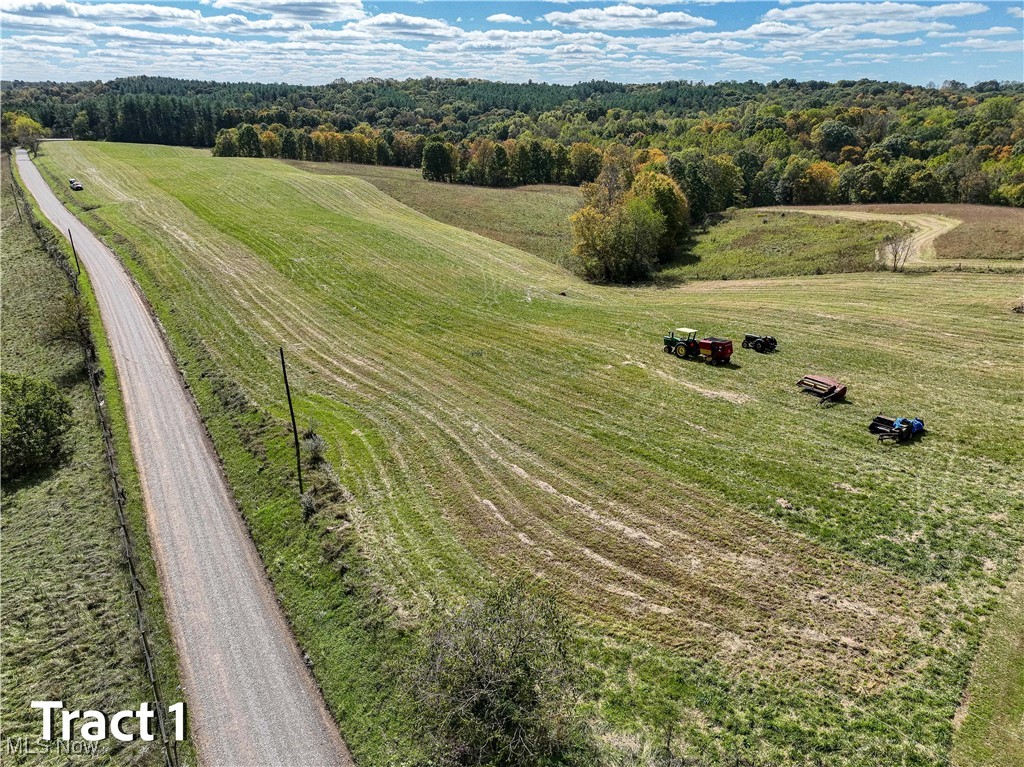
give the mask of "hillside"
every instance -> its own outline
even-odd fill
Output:
[[[662,702],[676,712],[678,753],[723,764],[735,756],[791,765],[810,753],[832,766],[883,762],[944,765],[983,614],[1014,567],[1024,530],[1019,503],[1022,407],[1014,393],[1022,362],[1014,283],[995,274],[863,274],[702,283],[671,289],[620,289],[589,286],[541,258],[432,220],[353,177],[309,173],[289,165],[168,148],[78,142],[47,145],[40,162],[56,179],[81,178],[87,219],[116,245],[145,288],[196,391],[273,580],[353,750],[364,764],[386,764],[387,746],[407,737],[390,707],[403,696],[395,680],[355,664],[368,657],[345,585],[370,583],[387,613],[369,641],[379,649],[393,630],[413,630],[437,602],[457,601],[486,581],[528,572],[547,579],[584,627],[598,691],[593,709],[610,750],[659,739]],[[314,419],[349,499],[339,520],[302,521],[292,483],[277,345],[286,347],[300,419]],[[661,352],[661,333],[684,323],[716,336],[768,331],[780,338],[781,352],[770,357],[740,351],[726,368],[681,361]],[[930,435],[901,449],[877,444],[865,427],[877,412],[924,416]],[[810,371],[840,376],[852,387],[848,404],[824,410],[794,391],[793,381]],[[325,552],[353,530],[365,570],[332,567]]]

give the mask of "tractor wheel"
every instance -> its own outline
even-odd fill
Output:
[[[672,352],[672,348],[668,345],[664,345],[662,350],[666,353],[670,353]]]
[[[729,364],[731,357],[726,357],[721,360],[721,364]]]
[[[687,357],[688,353],[687,349],[685,344],[681,343],[675,347],[674,352],[678,358],[683,359]]]
[[[759,353],[764,353],[764,341],[761,339],[757,339],[754,343],[754,350]]]
[[[742,345],[742,348],[746,349],[750,347],[750,345],[748,341],[744,340],[741,345]]]

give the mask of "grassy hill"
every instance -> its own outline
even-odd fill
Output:
[[[695,279],[729,279],[865,271],[873,269],[876,249],[884,236],[900,231],[895,224],[819,218],[790,211],[786,213],[739,210],[728,214],[705,231],[698,232],[679,248],[679,253],[656,277],[660,285]],[[507,244],[559,264],[568,264],[573,242],[569,216],[583,204],[578,188],[563,186],[530,186],[507,189],[485,188],[425,181],[418,170],[343,163],[304,163],[295,165],[312,173],[352,176],[363,179],[400,202],[436,220]]]
[[[529,252],[558,264],[571,252],[572,243],[569,217],[583,203],[578,187],[552,185],[537,185],[509,189],[478,187],[426,181],[418,169],[343,163],[325,163],[303,162],[295,164],[306,171],[331,175],[346,175],[363,179],[400,202],[434,219],[481,235]]]
[[[363,764],[383,764],[408,737],[395,709],[401,696],[381,660],[400,656],[404,634],[436,605],[475,591],[481,582],[526,572],[547,579],[584,627],[598,696],[592,707],[610,750],[641,753],[663,735],[669,709],[677,753],[717,764],[735,757],[797,765],[810,753],[827,765],[946,764],[958,705],[985,614],[1014,566],[1023,537],[1020,371],[1018,284],[998,275],[857,274],[690,284],[676,289],[628,289],[588,286],[542,258],[433,220],[354,177],[316,174],[283,163],[210,157],[201,151],[78,142],[47,145],[40,162],[56,179],[81,178],[87,219],[118,248],[152,300],[199,400],[276,587],[350,744]],[[287,349],[300,420],[314,419],[348,497],[342,519],[303,523],[293,491],[277,345]],[[779,336],[781,352],[769,357],[738,350],[731,367],[685,362],[661,353],[661,333],[680,324],[735,338],[753,330]],[[877,412],[924,416],[930,435],[912,446],[881,446],[865,431]],[[836,375],[850,384],[849,403],[824,410],[796,392],[792,382],[808,371]],[[356,577],[388,615],[367,620],[347,596]],[[363,569],[334,566],[331,555],[354,530]]]

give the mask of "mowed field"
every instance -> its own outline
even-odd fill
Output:
[[[737,756],[775,764],[801,764],[808,753],[827,765],[946,764],[973,654],[996,597],[1013,571],[1024,534],[1020,317],[1020,281],[1004,275],[871,273],[698,283],[665,290],[591,287],[542,258],[433,220],[356,178],[312,173],[280,162],[209,157],[207,151],[72,142],[48,144],[39,162],[59,181],[75,175],[87,186],[75,199],[134,268],[174,342],[199,350],[280,424],[287,416],[277,360],[278,344],[287,350],[300,420],[314,419],[351,501],[348,514],[373,577],[405,626],[490,581],[526,572],[548,580],[592,639],[590,660],[600,692],[593,709],[614,747],[628,752],[654,726],[644,707],[651,697],[672,701],[677,752],[718,763]],[[661,334],[681,324],[738,340],[733,365],[720,368],[662,354]],[[930,433],[912,446],[878,445],[865,428],[878,412],[925,417]],[[794,381],[807,371],[835,375],[850,384],[849,403],[825,409],[795,392]],[[317,675],[342,724],[347,683],[313,653]],[[765,357],[737,348],[744,331],[779,336],[781,352]],[[316,563],[272,558],[267,567],[275,581]],[[287,431],[279,430],[270,455],[287,466]],[[300,626],[316,607],[284,601]],[[360,736],[344,731],[358,759]],[[277,525],[302,525],[298,510]]]
[[[506,189],[426,182],[418,169],[343,163],[295,162],[295,166],[312,173],[353,176],[367,181],[396,200],[435,219],[527,251],[556,263],[563,261],[572,250],[572,238],[569,217],[583,204],[579,188],[556,185],[535,185]]]

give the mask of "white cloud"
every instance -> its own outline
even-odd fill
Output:
[[[965,40],[948,43],[949,47],[964,48],[988,52],[1003,52],[1020,53],[1021,49],[1021,44],[1019,40],[993,40],[983,37],[970,37]]]
[[[992,27],[985,29],[976,29],[965,31],[929,33],[928,37],[950,38],[963,37],[996,36],[1011,34],[1020,34],[1020,29],[1012,27]]]
[[[213,8],[238,10],[251,15],[270,16],[277,19],[286,19],[308,23],[324,23],[360,19],[366,16],[361,0],[213,0],[211,4]]]
[[[1012,16],[1018,18],[1024,18],[1024,7],[1018,6],[1012,6],[1007,9],[1007,13]]]
[[[411,39],[431,39],[453,37],[463,34],[463,30],[442,20],[396,13],[384,13],[351,22],[343,27],[346,31],[371,33],[375,35]]]
[[[505,13],[492,14],[486,18],[486,21],[494,23],[514,23],[523,24],[530,23],[520,16],[515,16]]]
[[[584,29],[629,30],[645,28],[690,28],[715,26],[715,22],[709,19],[693,16],[684,12],[661,12],[653,8],[620,4],[604,8],[587,8],[566,12],[558,11],[545,14],[542,18],[553,26],[566,26]]]
[[[929,5],[887,2],[862,2],[816,3],[784,8],[772,8],[764,16],[765,20],[801,22],[820,27],[830,27],[842,24],[853,24],[873,21],[912,20],[931,20],[942,18],[967,16],[986,12],[989,8],[981,3],[966,2]]]
[[[95,21],[100,23],[155,27],[171,27],[200,32],[262,33],[271,32],[285,33],[292,29],[301,29],[309,26],[300,22],[278,19],[251,20],[241,14],[225,14],[206,16],[197,10],[165,5],[144,4],[127,2],[94,4],[70,2],[66,0],[4,0],[2,7],[6,15],[4,19],[36,19],[44,24],[49,20],[66,19]]]

